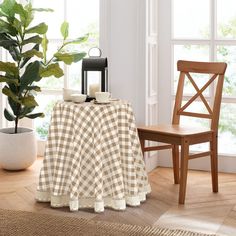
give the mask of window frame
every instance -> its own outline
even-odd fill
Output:
[[[63,89],[72,89],[69,85],[69,81],[68,76],[69,78],[68,71],[68,66],[64,64],[63,65],[63,69],[64,73],[63,80],[63,84],[62,88],[51,89],[47,88],[42,88],[41,92],[40,93],[41,96],[52,95],[59,96],[63,96]],[[64,20],[68,19],[67,18],[68,13],[67,8],[67,1],[69,0],[63,0],[64,9],[63,16]],[[58,43],[60,43],[59,44],[63,42],[63,39],[52,38],[48,38],[49,43],[54,43],[52,44]],[[39,142],[45,142],[45,140],[38,137],[37,138]],[[35,130],[35,125],[33,120],[31,125]],[[100,6],[101,4],[100,0],[99,1],[99,7],[98,11],[100,10]]]
[[[42,89],[40,93],[38,95],[44,96],[49,95],[62,96],[63,94],[63,88],[67,89],[69,86],[68,71],[67,67],[64,63],[62,68],[64,72],[63,83],[62,88],[52,89],[44,88],[40,88]],[[7,100],[4,96],[1,91],[3,85],[0,82],[0,128],[12,126],[11,122],[6,121],[3,114],[4,107],[8,106],[7,105]],[[24,119],[24,121],[20,120],[20,125],[23,125],[31,128],[35,128],[34,123],[34,121],[29,119]],[[69,0],[62,0],[64,10],[63,13],[63,19],[66,20],[68,12],[67,11],[67,6],[66,2]],[[101,5],[102,3],[104,7],[107,3],[105,2],[108,0],[99,0],[99,10],[98,8],[99,14],[99,21],[101,21],[100,10],[101,12]],[[63,39],[53,38],[48,38],[49,42],[54,43],[58,43],[63,42]],[[4,50],[0,49],[0,57],[1,61],[5,57]],[[38,138],[38,143],[44,142],[45,144],[45,140]],[[20,0],[18,1],[25,4],[25,0]],[[101,26],[101,22],[99,22],[99,27]],[[101,31],[99,28],[99,33],[100,35]],[[2,0],[0,0],[1,4]],[[33,0],[32,4],[34,0]]]
[[[236,39],[227,39],[217,38],[217,0],[209,0],[210,2],[209,14],[210,20],[210,32],[209,39],[194,39],[174,38],[174,0],[160,0],[159,3],[159,13],[158,11],[159,23],[158,25],[159,31],[158,39],[159,43],[159,66],[158,87],[165,91],[165,95],[163,91],[159,91],[158,100],[159,107],[159,111],[158,119],[159,123],[166,123],[171,121],[172,117],[172,109],[175,97],[174,86],[174,69],[173,71],[175,61],[174,60],[174,45],[183,45],[187,44],[198,45],[209,45],[209,61],[216,61],[217,53],[217,46],[221,45],[225,45],[236,46]],[[232,104],[236,104],[236,96],[224,95],[222,97],[222,103]],[[211,98],[215,87],[212,86],[209,92],[208,101],[211,102],[212,100]],[[221,153],[219,155],[234,157],[236,153],[229,154]],[[189,98],[190,96],[184,94],[183,98]],[[162,66],[164,63],[168,63],[168,65]],[[165,77],[165,81],[161,79]]]

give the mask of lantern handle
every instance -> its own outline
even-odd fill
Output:
[[[101,57],[102,56],[102,52],[100,48],[96,47],[93,47],[89,49],[88,53],[89,57]],[[99,55],[98,56],[94,56],[90,55],[91,51],[95,49],[97,49],[99,51]]]

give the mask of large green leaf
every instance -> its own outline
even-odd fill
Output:
[[[19,83],[17,79],[14,79],[8,78],[4,76],[1,76],[0,74],[0,82],[4,82],[8,84],[15,84],[17,87],[19,84]]]
[[[25,71],[23,75],[22,75],[20,79],[21,83],[20,88],[20,92],[22,92],[26,89],[28,85],[30,85],[35,81],[39,81],[40,79],[39,71],[40,65],[39,61],[34,61],[27,66]]]
[[[5,33],[0,33],[0,39],[3,40],[15,40],[7,34]]]
[[[36,113],[32,114],[26,115],[27,118],[34,119],[40,117],[42,118],[46,116],[42,113]]]
[[[18,61],[20,58],[20,53],[17,47],[16,47],[18,44],[18,42],[10,37],[10,36],[4,33],[0,33],[0,47],[2,47],[9,51],[9,52],[11,55],[13,59],[13,60]]]
[[[34,106],[30,107],[28,107],[24,106],[21,110],[20,114],[20,118],[24,118],[27,114],[31,113],[35,108]]]
[[[48,8],[32,8],[32,11],[43,12],[52,12],[55,10]]]
[[[19,71],[15,64],[16,63],[4,62],[0,61],[0,71],[8,73],[11,75],[17,76],[19,75]]]
[[[86,55],[86,53],[62,53],[58,52],[55,54],[54,55],[58,62],[59,61],[63,61],[65,64],[70,65],[74,62],[77,62],[84,58]]]
[[[13,27],[18,31],[21,36],[22,34],[22,22],[15,18],[13,22]]]
[[[14,121],[15,120],[15,116],[5,108],[4,110],[4,114],[5,118],[9,121]]]
[[[1,8],[0,9],[0,17],[7,17],[7,15],[3,12]]]
[[[14,61],[19,61],[21,57],[20,53],[17,47],[13,46],[10,46],[8,50],[12,57]]]
[[[40,44],[42,41],[42,37],[41,37],[37,35],[34,36],[24,40],[23,42],[22,40],[22,45],[25,45],[31,43]]]
[[[43,39],[41,44],[43,49],[44,64],[46,64],[47,59],[47,55],[48,43],[48,38],[47,40],[46,34],[44,34]]]
[[[23,60],[20,65],[20,68],[23,68],[31,58],[32,57],[30,57],[23,59]],[[37,44],[31,49],[34,49],[38,51],[39,51],[39,44]]]
[[[31,91],[29,90],[33,90],[37,92],[41,92],[41,88],[38,86],[27,86],[26,90]]]
[[[8,85],[8,86],[10,89],[14,94],[18,94],[19,92],[18,86],[14,85],[16,84],[11,83],[9,84]],[[15,76],[11,75],[7,73],[5,73],[5,77],[6,77],[10,79],[15,79]]]
[[[31,23],[34,19],[34,16],[32,11],[29,11],[28,13],[28,17],[25,19],[24,25],[26,29]]]
[[[28,5],[27,3],[24,7],[24,9],[27,13],[27,15],[25,19],[23,20],[22,18],[23,23],[25,28],[27,28],[33,20],[34,19],[34,15],[32,11],[32,5],[30,1]]]
[[[11,46],[17,46],[18,44],[18,42],[7,34],[5,33],[0,33],[0,40],[1,44],[0,46],[1,46],[8,50],[8,47]]]
[[[13,100],[12,98],[8,97],[8,102],[15,116],[19,116],[20,110],[22,110],[18,108],[21,107],[21,105]]]
[[[28,14],[28,13],[24,8],[22,4],[16,3],[14,5],[14,11],[15,13],[20,15],[21,20],[24,19],[26,19]]]
[[[7,33],[11,35],[12,36],[16,36],[18,32],[17,31],[15,27],[13,27],[13,25],[6,22],[1,19],[0,20],[0,33]]]
[[[40,71],[40,75],[41,77],[45,77],[56,76],[54,77],[59,78],[63,76],[64,74],[62,69],[60,68],[59,63],[55,63],[51,64],[46,67],[41,66]]]
[[[15,0],[4,0],[2,4],[0,4],[0,7],[1,9],[8,17],[13,18],[15,14],[15,11],[13,9],[16,3]]]
[[[21,68],[23,68],[31,58],[26,58],[21,62],[20,67]]]
[[[43,58],[43,53],[38,51],[34,49],[32,49],[23,53],[22,54],[23,57],[26,58],[31,58],[35,56],[40,57],[38,58]]]
[[[74,53],[73,55],[74,59],[73,63],[74,61],[75,63],[83,59],[87,54],[88,53],[82,52],[80,53]]]
[[[0,39],[0,47],[3,47],[8,50],[10,46],[15,46],[13,47],[17,46],[17,41],[13,40],[5,39]]]
[[[14,7],[14,9],[15,13],[19,15],[21,20],[22,25],[23,24],[22,26],[26,27],[30,24],[33,19],[31,16],[31,12],[26,10],[26,8],[25,10],[22,4],[20,4],[16,3]]]
[[[20,101],[17,95],[12,92],[9,88],[10,87],[5,86],[2,90],[2,93],[11,98],[17,103],[20,103]]]
[[[89,34],[86,34],[85,36],[77,38],[77,39],[67,41],[65,44],[65,45],[72,44],[80,44],[86,42],[88,40]]]
[[[25,32],[28,34],[30,33],[45,34],[47,32],[48,28],[48,26],[44,23],[40,23],[40,24],[31,28],[26,30]]]
[[[64,39],[64,40],[68,37],[69,31],[69,23],[65,21],[64,21],[61,26],[60,30],[62,35]]]
[[[21,104],[27,107],[33,107],[38,106],[38,104],[35,99],[34,96],[30,95],[26,97],[23,97],[21,100]]]

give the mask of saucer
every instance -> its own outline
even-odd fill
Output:
[[[96,100],[94,100],[94,103],[97,104],[110,104],[111,102],[112,101],[108,101],[100,102]]]

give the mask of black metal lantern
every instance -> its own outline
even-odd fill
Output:
[[[89,58],[84,58],[82,61],[82,77],[81,90],[82,94],[84,94],[88,95],[88,97],[87,101],[94,99],[95,95],[95,92],[100,92],[98,91],[104,92],[108,91],[108,70],[107,66],[108,66],[107,58],[102,58],[101,55],[102,54],[100,49],[98,48],[92,48],[88,51]],[[89,78],[93,76],[88,75],[91,72],[96,72],[96,82],[94,82],[94,78]],[[95,56],[91,54],[93,49],[94,52],[95,50],[96,49],[97,50],[99,54]]]

